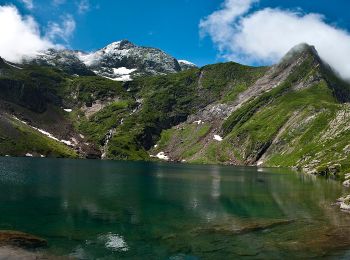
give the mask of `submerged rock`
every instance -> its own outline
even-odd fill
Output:
[[[196,233],[211,233],[232,234],[237,235],[246,234],[251,232],[255,232],[267,230],[278,226],[290,224],[294,222],[294,220],[270,220],[268,221],[263,221],[240,223],[239,224],[235,223],[233,224],[229,222],[229,223],[218,224],[207,227],[199,228],[193,231]]]
[[[37,237],[33,235],[17,231],[3,230],[4,231],[0,231],[0,247],[3,246],[9,246],[21,248],[26,249],[35,249],[45,247],[47,246],[47,241],[44,239]]]
[[[346,195],[348,196],[341,197],[337,200],[337,204],[341,207],[339,208],[346,211],[349,211],[350,213],[350,195]]]

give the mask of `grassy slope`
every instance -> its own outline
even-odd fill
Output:
[[[340,104],[339,92],[339,80],[333,82],[334,76],[327,73],[325,79],[310,85],[306,89],[296,90],[292,87],[301,82],[305,82],[318,72],[314,65],[310,56],[291,74],[283,84],[269,92],[263,94],[257,98],[253,98],[237,110],[223,123],[222,129],[225,139],[221,142],[214,141],[212,137],[204,138],[202,132],[209,127],[205,124],[200,126],[185,124],[163,132],[157,148],[153,152],[164,151],[170,151],[179,160],[198,163],[254,163],[260,159],[268,166],[297,166],[302,168],[310,165],[315,166],[318,173],[328,174],[330,166],[340,163],[340,171],[345,172],[350,170],[349,158],[350,151],[348,142],[350,133],[346,126],[350,119],[350,107]],[[340,120],[343,124],[339,127],[339,122],[331,123],[339,114],[343,116]],[[179,144],[174,153],[172,149],[175,149],[174,142]]]
[[[63,144],[57,141],[51,139],[42,134],[23,123],[17,120],[13,119],[8,116],[0,115],[0,155],[3,156],[7,155],[16,156],[24,156],[27,152],[37,156],[43,155],[47,157],[63,157],[76,158],[77,156],[76,152],[70,148]]]
[[[115,159],[132,159],[141,160],[150,159],[146,150],[150,149],[159,139],[162,130],[168,129],[186,120],[189,115],[196,112],[200,109],[213,102],[223,98],[232,97],[244,89],[253,82],[265,72],[267,68],[254,68],[240,65],[236,63],[227,63],[208,66],[203,68],[190,70],[166,76],[152,77],[136,80],[128,84],[129,90],[136,95],[137,98],[142,99],[142,106],[138,112],[124,119],[124,123],[116,129],[116,133],[110,143],[109,153],[109,157]]]

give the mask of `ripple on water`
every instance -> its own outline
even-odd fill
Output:
[[[103,242],[105,245],[105,247],[111,250],[115,251],[119,251],[124,252],[128,251],[128,246],[123,237],[120,235],[112,233],[110,233],[103,235],[99,236],[99,240]]]

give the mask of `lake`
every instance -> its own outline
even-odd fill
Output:
[[[294,172],[287,169],[259,169],[252,167],[239,167],[131,162],[25,158],[0,158],[0,229],[22,231],[47,239],[49,246],[46,251],[54,255],[75,257],[79,259],[113,259],[117,258],[146,259],[185,259],[288,258],[311,257],[348,258],[350,250],[350,216],[332,204],[345,192],[340,183]]]

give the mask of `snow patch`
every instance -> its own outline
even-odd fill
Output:
[[[26,122],[21,120],[14,116],[13,117],[14,119],[19,121],[24,124],[25,124],[35,130],[41,133],[51,139],[65,144],[69,146],[74,146],[70,141],[64,140],[60,140],[50,133],[42,129],[40,129],[36,127],[30,125]]]
[[[260,161],[257,162],[257,166],[261,166],[264,162],[260,160]]]
[[[223,139],[222,137],[218,135],[214,135],[214,138],[213,139],[220,142],[224,140]]]
[[[119,68],[113,68],[113,73],[116,75],[126,75],[130,74],[138,69],[128,69],[125,67],[121,67]]]
[[[59,141],[69,146],[74,146],[72,142],[70,141],[65,140],[61,140]]]
[[[192,123],[196,124],[201,125],[199,124],[203,124],[205,123],[201,120],[197,120],[199,121],[195,121]]]
[[[154,158],[158,158],[159,159],[168,161],[169,159],[169,157],[164,154],[166,153],[162,152],[159,152],[158,154],[154,156],[155,155],[150,155],[150,157]]]
[[[16,66],[10,63],[5,60],[4,61],[5,63],[10,66],[14,68],[22,70],[23,68]]]
[[[169,157],[164,154],[166,153],[162,152],[160,152],[155,156],[158,158],[162,160],[169,160]]]
[[[101,57],[97,55],[95,54],[97,53],[90,53],[86,54],[86,53],[79,52],[77,56],[87,67],[91,66],[99,61]]]
[[[187,65],[196,67],[197,65],[193,63],[186,60],[178,60],[179,63],[186,64]]]
[[[131,77],[129,76],[131,75],[123,75],[119,77],[115,78],[105,76],[101,75],[102,77],[115,81],[124,81],[122,82],[127,81],[132,81]],[[95,70],[94,72],[97,74],[98,74]]]

